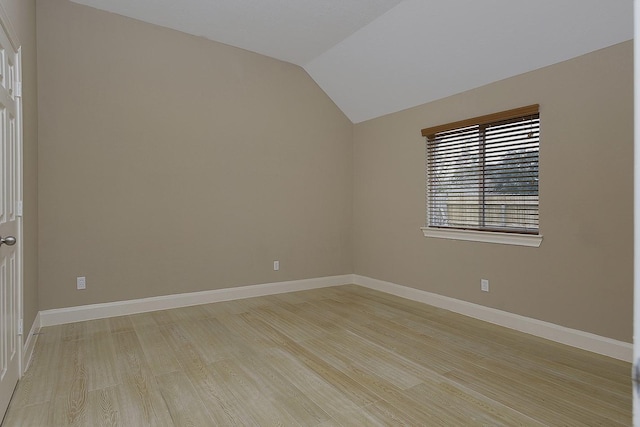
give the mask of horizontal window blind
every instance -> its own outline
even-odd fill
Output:
[[[539,171],[539,145],[540,125],[538,105],[491,115],[423,130],[423,135],[427,137],[427,223],[430,227],[538,234],[539,226],[539,198],[538,193]]]

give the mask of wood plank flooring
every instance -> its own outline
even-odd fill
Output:
[[[631,368],[629,364],[465,317],[451,312],[359,287],[348,285],[42,328],[30,367],[18,386],[2,426],[323,426],[610,426],[631,426]]]

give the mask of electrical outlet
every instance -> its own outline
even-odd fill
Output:
[[[77,285],[77,290],[82,290],[86,289],[86,277],[77,277],[76,283]]]
[[[481,279],[481,291],[488,292],[489,292],[489,280],[485,279]]]
[[[279,261],[277,260],[273,262],[273,269],[274,271],[278,271],[280,267]]]

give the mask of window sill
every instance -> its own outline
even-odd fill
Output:
[[[542,235],[535,235],[508,233],[475,231],[471,230],[464,230],[444,229],[425,227],[421,228],[425,237],[470,241],[489,243],[524,246],[531,247],[539,247],[542,241]]]

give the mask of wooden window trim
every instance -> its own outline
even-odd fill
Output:
[[[475,125],[481,125],[496,122],[502,120],[507,120],[515,118],[539,113],[539,103],[527,106],[496,113],[463,120],[441,125],[426,128],[421,131],[423,137],[433,139],[437,133],[459,128]]]

